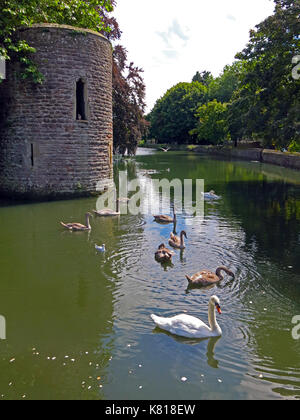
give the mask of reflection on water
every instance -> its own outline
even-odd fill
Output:
[[[155,262],[154,254],[159,244],[167,242],[174,225],[157,225],[150,216],[132,215],[106,219],[92,218],[92,232],[71,233],[61,230],[59,220],[80,221],[85,213],[95,207],[95,199],[32,204],[1,203],[0,217],[3,222],[0,241],[0,312],[7,320],[7,341],[0,341],[0,398],[5,399],[187,399],[300,398],[300,341],[292,340],[292,317],[300,313],[300,173],[255,163],[223,161],[190,154],[141,152],[136,158],[118,161],[115,168],[117,181],[119,170],[126,170],[130,180],[140,176],[147,182],[152,179],[205,179],[206,190],[214,190],[223,197],[218,202],[205,202],[205,219],[184,214],[179,216],[176,231],[186,230],[188,237],[186,250],[176,252],[171,265],[165,266]],[[206,320],[209,297],[216,293],[221,300],[223,313],[218,319],[224,335],[219,339],[191,341],[154,330],[150,314],[171,316],[184,312]],[[235,280],[227,277],[212,289],[189,289],[185,276],[205,269],[214,270],[221,265],[227,265],[235,274]],[[95,244],[106,244],[106,254],[96,253]]]
[[[177,336],[170,333],[164,330],[162,330],[158,327],[154,328],[153,333],[162,334],[164,334],[170,337],[180,343],[184,345],[196,346],[202,344],[207,343],[207,354],[206,352],[207,360],[207,364],[211,367],[217,369],[219,366],[219,362],[215,358],[215,348],[217,343],[220,339],[222,337],[214,337],[207,339],[208,338],[198,339],[191,339]]]

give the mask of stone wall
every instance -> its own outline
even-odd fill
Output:
[[[262,155],[262,161],[266,163],[269,163],[286,167],[300,170],[300,154],[284,153],[271,150],[263,150]]]
[[[112,53],[111,44],[102,36],[92,31],[65,26],[42,24],[20,30],[17,34],[18,38],[27,40],[30,46],[36,47],[37,52],[32,56],[45,78],[43,85],[36,85],[29,81],[25,81],[20,78],[20,66],[14,62],[8,63],[7,78],[0,86],[0,193],[15,197],[56,198],[97,193],[97,184],[102,181],[102,189],[108,184],[112,177],[112,144],[113,140],[112,109]],[[84,94],[87,120],[77,119],[76,106],[78,99],[75,86],[80,79],[84,82]]]
[[[300,154],[281,152],[273,150],[261,149],[256,148],[244,149],[226,147],[210,146],[198,146],[194,151],[197,153],[202,153],[214,155],[223,156],[230,158],[243,159],[251,161],[259,161],[263,163],[268,163],[281,166],[288,168],[300,170]]]

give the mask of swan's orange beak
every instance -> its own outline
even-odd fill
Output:
[[[219,314],[222,314],[221,308],[218,304],[216,307],[216,308]]]

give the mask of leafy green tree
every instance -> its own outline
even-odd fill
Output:
[[[192,80],[192,82],[198,82],[202,84],[207,87],[208,87],[213,80],[213,75],[208,71],[204,71],[200,73],[201,72],[197,71]]]
[[[114,139],[114,150],[119,152],[124,155],[127,150],[130,155],[135,154],[139,142],[147,129],[148,124],[143,116],[144,112],[145,104],[144,100],[145,96],[145,87],[142,75],[142,70],[135,66],[131,63],[127,64],[127,55],[124,47],[119,45],[115,47],[113,54],[113,117]]]
[[[289,151],[291,152],[295,152],[300,153],[300,140],[298,143],[295,139],[294,142],[293,140],[289,146]]]
[[[22,26],[29,26],[36,23],[48,23],[65,24],[94,30],[99,32],[105,29],[101,10],[112,11],[112,0],[9,0],[0,0],[1,9],[0,22],[0,53],[7,61],[13,57],[17,57],[23,66],[22,78],[32,77],[35,82],[41,83],[43,79],[36,66],[29,56],[36,51],[25,41],[23,40],[16,40],[14,36],[16,30]]]
[[[300,134],[300,80],[295,80],[292,75],[293,63],[293,57],[299,54],[300,48],[299,34],[300,30],[300,5],[299,1],[289,0],[275,0],[275,12],[250,32],[250,40],[246,48],[236,56],[242,61],[246,71],[242,74],[240,87],[236,93],[229,110],[229,124],[232,135],[236,140],[243,137],[260,138],[266,146],[287,147],[294,141],[299,142]]]
[[[145,89],[146,89],[142,75],[143,71],[132,63],[127,64],[127,51],[122,45],[118,44],[113,47],[113,75],[112,79],[113,101],[113,129],[114,151],[124,155],[126,151],[131,155],[136,153],[137,147],[142,138],[146,133],[149,123],[144,119],[145,99]],[[102,8],[101,13],[105,26],[108,30],[102,34],[115,44],[121,37],[121,32],[117,20]],[[112,0],[113,7],[116,7],[116,0]]]
[[[156,138],[161,143],[173,143],[182,144],[192,142],[192,137],[190,132],[195,126],[196,119],[194,115],[198,107],[206,102],[207,98],[207,88],[202,84],[198,82],[194,82],[190,83],[179,83],[168,90],[164,96],[157,101],[148,118],[151,124],[150,137]]]
[[[196,136],[197,140],[197,143],[204,144],[219,144],[228,138],[229,135],[227,119],[227,105],[221,103],[216,100],[214,100],[203,105],[198,108],[195,115],[198,121],[195,129],[191,130],[191,134]]]
[[[241,61],[236,61],[231,65],[227,65],[220,76],[212,80],[209,86],[209,99],[212,100],[216,99],[219,102],[226,103],[230,102],[232,98],[234,93],[237,89],[239,85],[241,74],[243,70],[243,65]]]

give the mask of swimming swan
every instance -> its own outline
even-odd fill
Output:
[[[190,285],[193,286],[207,286],[215,284],[223,280],[224,278],[222,274],[220,273],[223,271],[227,274],[233,278],[235,278],[235,277],[234,273],[230,271],[227,267],[222,266],[218,268],[217,267],[216,273],[207,270],[203,270],[191,276],[186,275],[187,280],[188,280]]]
[[[177,216],[176,215],[175,210],[173,210],[173,217],[165,215],[157,215],[152,217],[154,217],[154,221],[158,223],[165,224],[172,223],[176,224],[177,220]]]
[[[216,195],[214,190],[209,191],[211,192],[202,193],[202,194],[204,197],[204,199],[212,200],[216,200],[220,198],[218,195]]]
[[[161,244],[155,254],[155,257],[156,261],[161,262],[170,262],[172,259],[173,254],[174,256],[174,252],[165,247],[165,244]]]
[[[220,302],[218,296],[212,296],[209,301],[208,314],[209,327],[199,319],[185,314],[178,315],[174,317],[168,318],[159,317],[153,314],[151,316],[152,319],[157,326],[163,330],[167,331],[175,335],[188,338],[201,338],[218,337],[222,335],[222,331],[216,320],[216,315],[215,311],[216,309],[220,315],[221,313]]]
[[[95,210],[93,211],[96,216],[103,217],[119,216],[120,214],[120,201],[118,198],[116,201],[116,211],[114,210],[109,209]]]
[[[100,252],[104,253],[106,250],[105,244],[104,244],[101,246],[95,245],[95,249],[99,252]]]
[[[173,247],[173,248],[180,249],[182,250],[186,248],[184,238],[188,239],[187,238],[187,235],[185,231],[181,231],[180,237],[177,236],[172,233],[170,235],[169,245]]]
[[[78,223],[68,223],[60,222],[61,225],[65,228],[71,231],[90,231],[91,229],[91,227],[89,219],[92,215],[90,213],[86,213],[86,225],[85,225]]]

